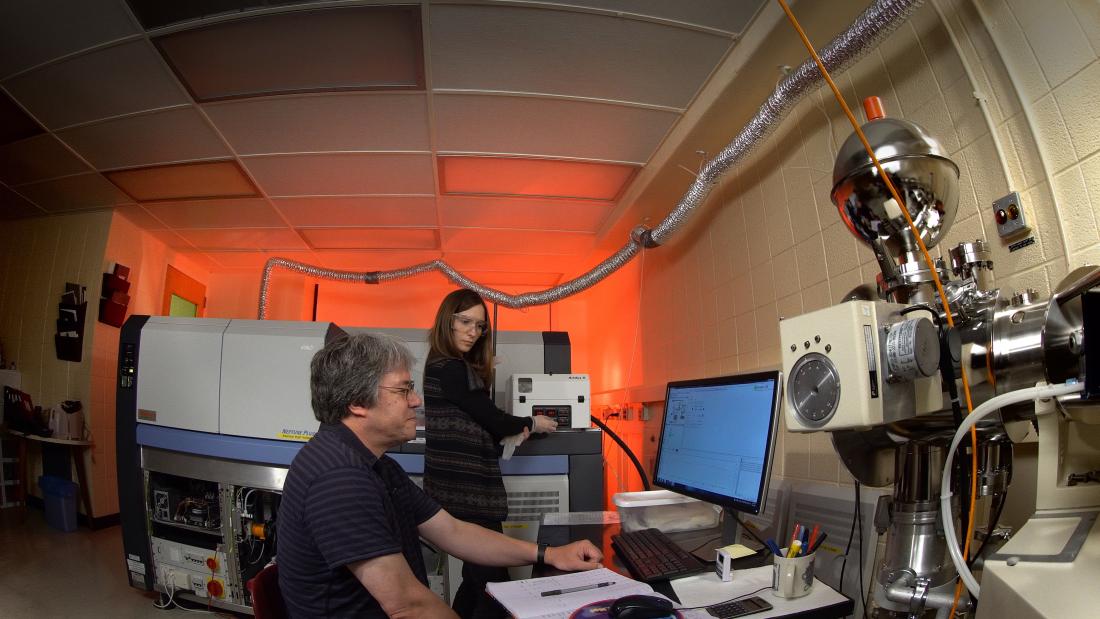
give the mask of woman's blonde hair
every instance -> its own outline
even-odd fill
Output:
[[[429,333],[430,350],[428,356],[428,362],[440,358],[449,358],[464,359],[484,381],[487,386],[492,384],[493,355],[492,342],[492,328],[487,307],[481,297],[474,291],[467,289],[458,289],[448,294],[440,304],[432,327]],[[480,305],[485,311],[486,330],[474,344],[470,351],[463,353],[455,346],[453,328],[454,315]]]

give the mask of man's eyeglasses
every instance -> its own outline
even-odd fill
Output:
[[[453,314],[454,326],[463,330],[473,330],[479,335],[484,334],[488,328],[488,323],[484,321],[476,320],[460,314]]]
[[[387,386],[381,385],[379,388],[387,390],[392,392],[401,394],[405,398],[407,402],[411,402],[417,394],[415,390],[415,382],[409,382],[407,386],[401,387]]]

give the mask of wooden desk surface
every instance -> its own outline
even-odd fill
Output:
[[[63,439],[51,438],[8,429],[4,431],[10,435],[21,438],[38,442],[74,446],[93,446],[94,443],[90,441]]]
[[[26,506],[27,484],[27,441],[34,441],[40,443],[67,447],[77,473],[77,481],[89,527],[94,529],[95,525],[90,493],[84,461],[84,450],[94,444],[90,441],[50,438],[14,430],[4,427],[0,429],[6,435],[25,440],[19,442],[20,450],[18,466],[19,492],[21,502],[25,511]]]

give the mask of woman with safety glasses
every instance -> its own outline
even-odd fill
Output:
[[[493,368],[492,335],[485,303],[477,293],[467,289],[459,289],[447,295],[442,301],[429,334],[430,349],[424,369],[424,392],[426,423],[424,490],[453,516],[498,531],[507,516],[507,497],[499,468],[500,440],[521,433],[525,438],[532,432],[552,432],[557,423],[545,416],[514,417],[497,408],[489,394]],[[485,583],[509,580],[506,568],[481,566],[465,562],[462,572],[462,583],[451,606],[462,619],[474,617],[504,617],[503,611],[485,592]]]

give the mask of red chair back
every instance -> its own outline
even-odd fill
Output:
[[[246,586],[251,594],[253,611],[256,619],[288,619],[286,608],[279,589],[277,564],[271,564],[247,582]]]

